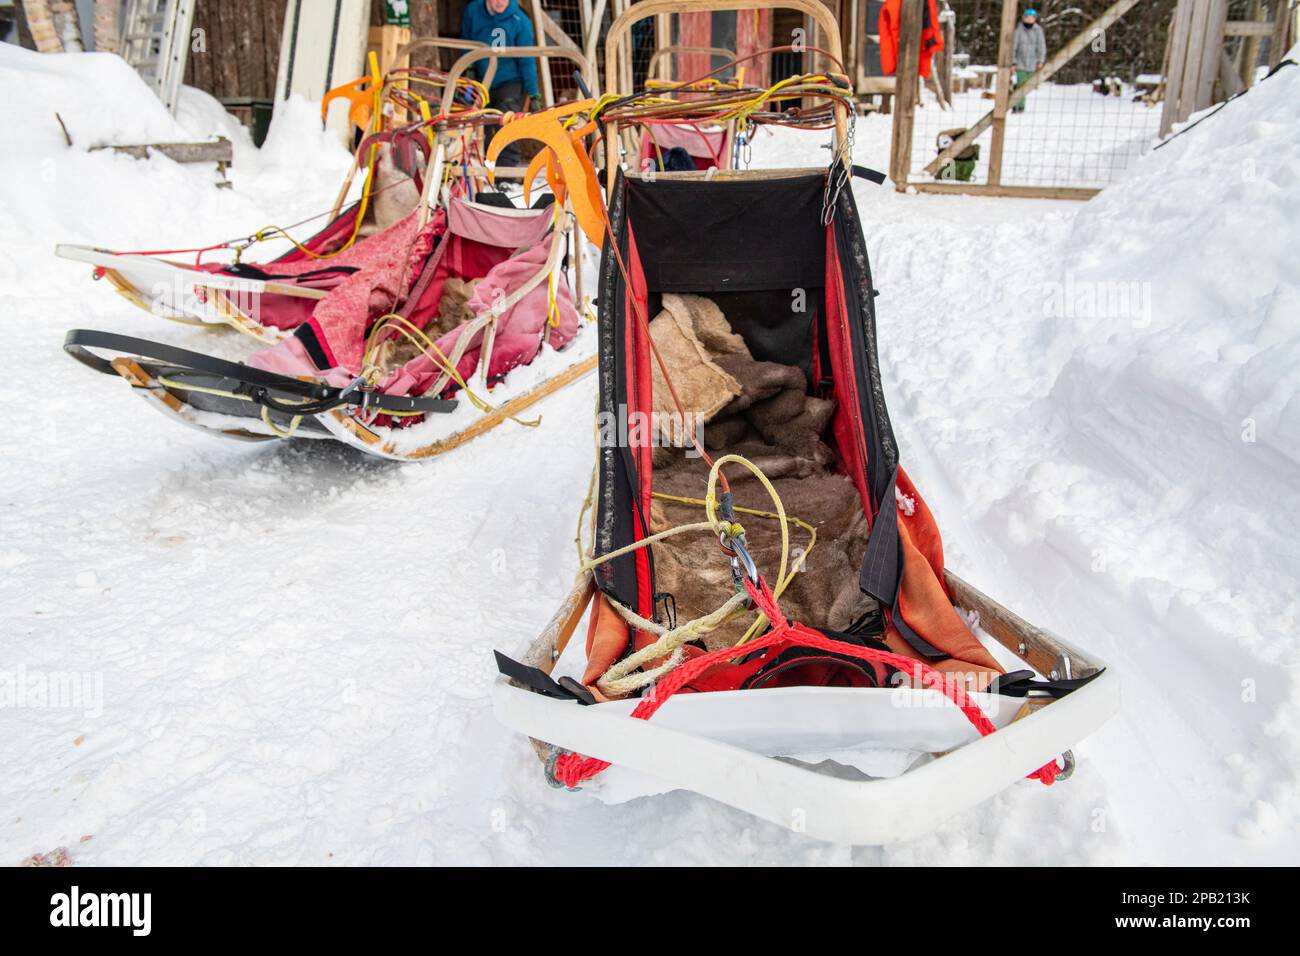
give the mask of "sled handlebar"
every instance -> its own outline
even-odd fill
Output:
[[[529,58],[558,57],[568,59],[575,64],[589,88],[594,89],[597,81],[590,59],[577,49],[558,45],[544,45],[542,46],[492,47],[485,46],[468,50],[455,61],[449,72],[449,81],[444,93],[440,110],[443,115],[447,115],[452,105],[458,80],[474,63],[484,59],[489,60],[489,78],[498,59],[518,57]],[[484,83],[488,85],[486,77]]]
[[[488,45],[480,41],[455,38],[433,37],[417,37],[398,49],[392,62],[397,63],[414,53],[426,49],[469,51],[487,48]],[[489,88],[496,69],[496,62],[494,58],[489,63],[482,82]]]
[[[824,36],[824,42],[808,45],[823,47],[841,62],[843,46],[839,24],[829,8],[816,0],[642,0],[628,8],[613,21],[606,35],[605,46],[606,91],[621,89],[631,92],[632,86],[631,56],[621,56],[625,45],[629,45],[632,27],[642,20],[658,15],[755,10],[794,9],[811,18]],[[594,60],[596,38],[594,30],[585,54],[589,60]],[[843,134],[837,122],[837,135]]]

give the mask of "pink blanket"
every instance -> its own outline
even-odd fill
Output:
[[[273,347],[256,352],[248,359],[251,366],[291,376],[312,375],[340,387],[351,381],[361,368],[365,333],[371,323],[390,310],[394,290],[409,291],[418,267],[414,257],[424,241],[432,242],[433,232],[425,231],[404,268],[396,257],[383,268],[358,272],[320,304],[308,325],[320,323],[329,328],[333,363],[327,368],[318,368],[301,337],[290,337]],[[567,285],[561,277],[556,283],[556,322],[552,326],[549,314],[549,282],[545,279],[499,317],[487,379],[495,380],[517,366],[531,362],[545,341],[560,349],[575,336],[580,320]],[[550,244],[549,237],[495,266],[479,281],[468,305],[477,316],[513,293],[545,266]],[[380,384],[382,392],[421,395],[438,379],[442,366],[427,356],[419,356],[389,374]],[[475,373],[481,356],[483,332],[476,332],[456,370],[466,380]],[[440,337],[435,343],[444,355],[451,354],[466,326],[461,326]],[[339,329],[350,329],[352,334],[340,336]],[[427,244],[423,246],[423,257],[428,257]]]

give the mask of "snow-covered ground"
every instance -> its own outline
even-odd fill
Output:
[[[1300,506],[1300,69],[1284,72],[1140,164],[1089,204],[905,196],[857,183],[877,283],[884,384],[907,466],[939,518],[952,566],[1010,607],[1107,659],[1124,680],[1124,711],[1079,748],[1075,778],[1050,790],[1026,781],[911,844],[853,849],[822,844],[684,792],[613,806],[546,788],[530,746],[491,717],[492,647],[514,652],[543,626],[573,579],[575,522],[590,470],[591,379],[545,401],[538,430],[504,426],[452,454],[418,466],[380,462],[325,442],[248,447],[177,428],[113,381],[90,373],[60,353],[63,332],[76,325],[125,331],[212,351],[223,337],[151,319],[50,251],[58,240],[138,249],[197,244],[299,219],[330,204],[349,157],[313,129],[307,104],[283,118],[261,152],[240,141],[230,190],[215,189],[211,170],[84,151],[92,142],[174,138],[181,131],[118,60],[98,55],[40,57],[0,45],[0,128],[24,131],[0,153],[0,313],[11,386],[0,456],[0,865],[65,846],[74,863],[1265,863],[1294,862],[1300,852],[1300,684],[1296,671]],[[759,139],[754,158],[771,166],[825,163],[820,135],[785,133]],[[211,101],[189,91],[179,119],[197,137],[223,127]],[[887,119],[861,121],[856,160],[886,165]],[[72,679],[70,700],[39,698],[57,677]],[[56,109],[74,140],[66,149]]]

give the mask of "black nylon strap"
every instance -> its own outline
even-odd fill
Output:
[[[255,264],[244,262],[238,262],[224,266],[219,274],[229,275],[240,278],[268,281],[273,281],[282,279],[297,280],[335,276],[347,276],[359,271],[359,267],[347,266],[331,266],[307,272],[282,274],[272,273]]]
[[[852,167],[853,175],[878,185],[883,185],[887,178],[887,174],[883,172],[867,167],[855,163]]]
[[[860,589],[892,611],[891,622],[910,646],[929,661],[946,660],[950,655],[935,647],[914,631],[899,612],[898,603],[902,580],[902,545],[897,526],[897,508],[895,497],[897,474],[895,470],[882,497],[875,522],[871,529],[859,579]]]
[[[157,342],[95,330],[75,329],[66,333],[64,351],[90,368],[105,374],[116,374],[110,362],[95,354],[91,349],[109,350],[118,354],[162,363],[179,369],[229,379],[248,387],[249,398],[274,410],[282,410],[264,391],[269,389],[307,399],[314,403],[315,411],[308,407],[307,414],[345,405],[361,406],[364,393],[355,392],[343,398],[344,390],[316,381],[304,381]],[[368,407],[384,412],[407,411],[438,413],[449,412],[459,404],[455,400],[391,395],[374,391],[369,394]],[[304,409],[287,406],[294,413],[303,415]]]

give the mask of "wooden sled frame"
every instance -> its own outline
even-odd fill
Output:
[[[592,356],[571,366],[474,421],[466,428],[424,446],[403,450],[381,430],[368,426],[350,413],[337,409],[314,416],[326,433],[297,429],[290,437],[310,440],[333,439],[371,455],[397,461],[417,461],[429,459],[458,447],[526,411],[541,400],[573,383],[596,369],[597,357]],[[120,356],[111,360],[112,368],[153,408],[173,420],[215,436],[243,441],[273,441],[284,438],[254,419],[245,426],[232,424],[225,417],[195,408],[149,373],[132,357]]]
[[[1030,696],[990,736],[976,737],[958,710],[937,691],[908,688],[784,688],[677,695],[647,722],[628,716],[635,699],[584,706],[543,696],[499,675],[492,689],[494,714],[503,724],[530,736],[549,780],[549,762],[556,748],[595,757],[653,778],[667,789],[688,789],[782,826],[839,844],[877,845],[920,837],[957,813],[987,799],[1065,753],[1067,771],[1074,766],[1069,749],[1119,711],[1119,679],[1096,658],[1034,626],[948,570],[946,580],[955,606],[979,613],[981,626],[1004,647],[1041,673],[1078,678],[1096,674],[1087,684],[1059,699]],[[826,726],[805,728],[806,739],[823,730],[829,742],[846,718],[880,730],[886,746],[901,747],[908,741],[908,719],[950,717],[950,728],[926,729],[925,746],[941,747],[897,777],[857,780],[739,746],[719,716],[743,703],[806,714],[825,712]],[[549,674],[583,618],[597,588],[591,573],[581,575],[545,629],[526,649],[520,662]],[[987,710],[991,694],[970,695]]]
[[[547,58],[556,57],[567,59],[574,63],[593,95],[597,95],[597,78],[589,59],[578,49],[556,45],[533,45],[514,47],[487,47],[469,50],[458,58],[449,70],[449,81],[444,91],[441,109],[443,115],[449,113],[454,97],[456,84],[469,68],[482,59],[490,60],[491,70],[495,68],[495,59],[521,57]],[[545,107],[549,108],[554,104],[546,103]]]
[[[809,17],[824,37],[828,50],[840,51],[842,47],[839,23],[829,8],[816,0],[643,0],[627,8],[614,19],[605,36],[605,90],[633,92],[631,30],[640,21],[660,15],[755,10],[795,9]],[[619,163],[615,155],[617,144],[621,144],[627,156],[636,157],[640,152],[640,135],[634,128],[614,122],[604,122],[604,153],[607,192],[612,192]],[[847,136],[849,118],[846,109],[836,106],[832,151],[838,153]],[[851,164],[851,157],[844,156],[846,168]]]
[[[329,292],[270,280],[248,279],[201,271],[181,262],[154,256],[134,255],[84,245],[60,244],[54,248],[58,257],[94,266],[96,278],[105,278],[120,295],[135,306],[160,318],[212,329],[229,326],[265,344],[275,344],[287,334],[281,330],[258,323],[245,303],[264,294],[283,295],[309,299],[323,299]],[[189,310],[166,301],[164,295],[192,296],[197,303]]]

